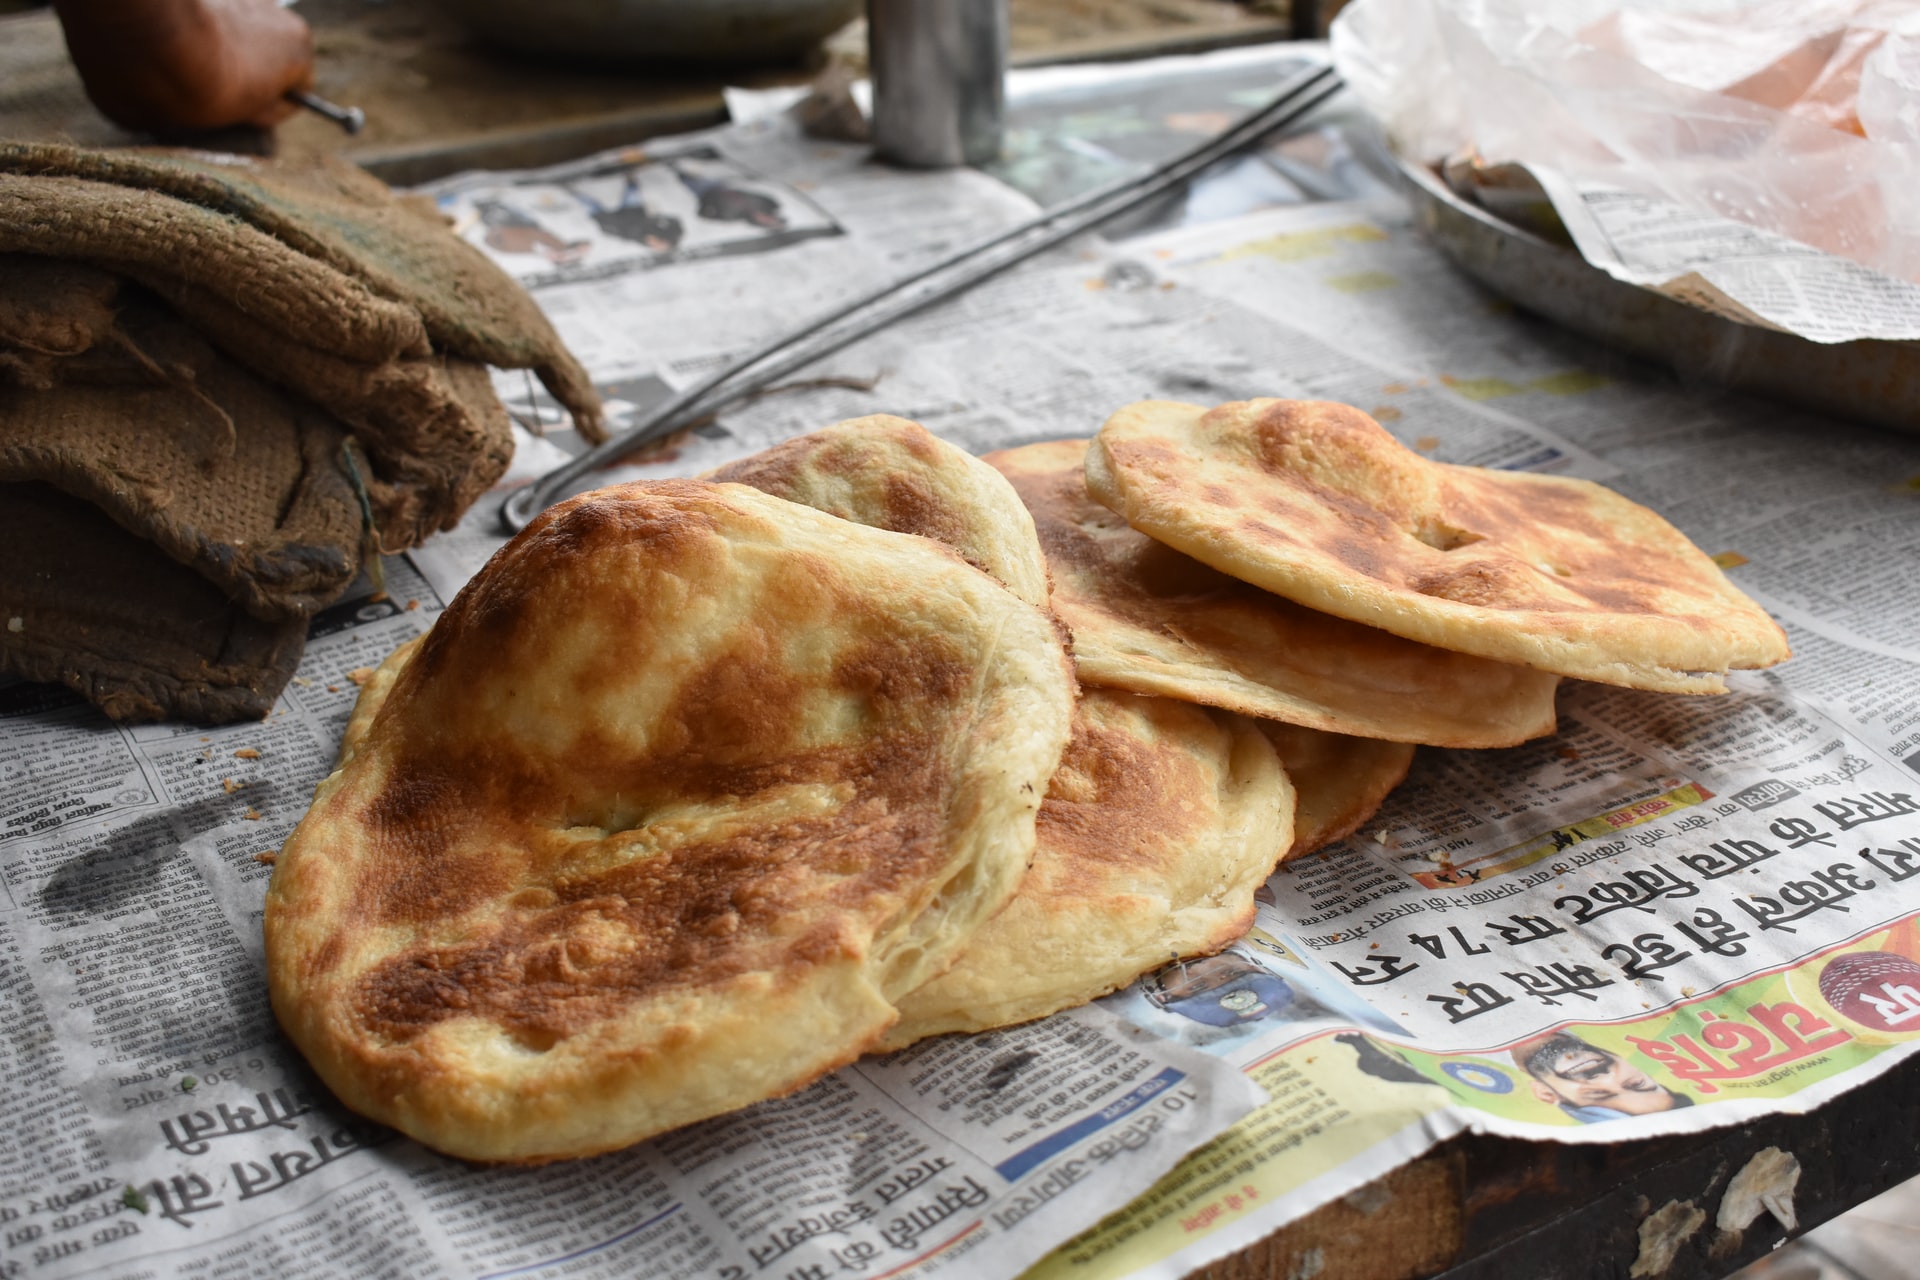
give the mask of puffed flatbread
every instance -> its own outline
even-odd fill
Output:
[[[1130,405],[1109,418],[1086,457],[1088,491],[1143,532],[1245,581],[1308,606],[1438,647],[1609,684],[1680,693],[1723,693],[1728,669],[1767,667],[1790,656],[1783,631],[1731,583],[1711,560],[1661,517],[1600,485],[1579,479],[1433,463],[1406,448],[1360,410],[1327,402],[1262,399],[1207,408],[1157,400]]]
[[[1554,731],[1556,676],[1434,648],[1299,605],[1220,572],[1140,533],[1087,494],[1082,468],[1088,441],[1068,439],[989,454],[983,459],[1004,474],[1032,514],[1053,580],[1052,606],[1072,632],[1077,673],[1083,682],[1184,699],[1333,732],[1454,747],[1504,747]]]
[[[852,419],[778,444],[707,474],[706,479],[739,483],[870,526],[927,537],[946,545],[1029,603],[1044,608],[1049,597],[1046,569],[1028,512],[998,472],[970,454],[907,419],[881,414]]]
[[[267,972],[275,1011],[295,1044],[348,1106],[451,1154],[482,1160],[533,1161],[595,1153],[790,1090],[859,1055],[895,1020],[894,999],[938,974],[1013,891],[1032,854],[1035,814],[1068,736],[1075,686],[1052,620],[931,541],[858,526],[741,486],[672,480],[593,491],[543,513],[462,591],[390,685],[344,766],[327,779],[277,862],[266,905]]]
[[[1172,700],[1087,689],[1078,705],[1074,733],[1040,810],[1034,865],[1009,904],[974,936],[951,971],[900,999],[901,1018],[879,1047],[894,1050],[931,1034],[987,1029],[1030,1020],[1097,998],[1176,958],[1212,954],[1243,934],[1253,919],[1255,893],[1292,842],[1294,793],[1272,747],[1251,719]]]
[[[1390,792],[1406,778],[1415,752],[1413,745],[1330,733],[1265,719],[1258,725],[1275,748],[1297,795],[1292,842],[1282,862],[1302,857],[1355,832],[1376,813]]]

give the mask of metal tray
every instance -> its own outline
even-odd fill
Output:
[[[1589,337],[1671,369],[1684,380],[1708,383],[1780,400],[1844,418],[1920,434],[1920,342],[1867,340],[1821,345],[1784,332],[1741,323],[1613,278],[1568,249],[1506,222],[1458,196],[1431,170],[1395,157],[1420,225],[1455,263],[1482,284],[1521,307]]]

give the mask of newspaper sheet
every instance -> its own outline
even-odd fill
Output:
[[[66,690],[19,683],[0,688],[0,1106],[0,1277],[644,1275],[809,1280],[845,1275],[1015,1274],[1134,1196],[1259,1100],[1258,1086],[1231,1065],[1095,1007],[986,1036],[941,1038],[845,1069],[795,1094],[598,1159],[526,1169],[477,1167],[441,1157],[344,1111],[276,1032],[262,974],[261,907],[271,859],[330,766],[360,680],[396,645],[428,627],[457,585],[498,542],[490,508],[410,562],[388,560],[382,592],[364,584],[315,620],[300,671],[265,722],[207,730],[177,724],[118,729]],[[739,130],[656,159],[632,152],[569,171],[480,183],[445,200],[475,238],[532,286],[623,413],[834,297],[1031,211],[1031,202],[980,174],[895,175],[870,167],[858,148],[812,149]],[[679,456],[683,469],[771,438],[774,423],[693,436]],[[555,441],[525,434],[514,480],[562,454]],[[553,415],[512,376],[501,381],[529,424]],[[926,417],[961,397],[963,382],[922,383]]]
[[[1920,446],[1727,395],[1688,392],[1601,349],[1544,328],[1470,285],[1413,234],[1396,202],[1299,206],[1095,247],[996,281],[820,364],[790,393],[730,411],[699,446],[719,456],[863,412],[902,412],[976,451],[1089,432],[1119,403],[1149,395],[1209,402],[1257,394],[1329,397],[1365,407],[1412,447],[1438,460],[1600,478],[1676,521],[1788,627],[1797,658],[1777,671],[1735,677],[1731,696],[1691,700],[1568,682],[1556,737],[1505,752],[1422,752],[1409,779],[1361,835],[1272,877],[1254,931],[1219,958],[1171,967],[1102,1004],[1128,1021],[1241,1068],[1269,1099],[1125,1210],[1076,1237],[1037,1267],[1035,1276],[1175,1276],[1244,1245],[1464,1129],[1590,1142],[1734,1123],[1770,1109],[1809,1107],[1904,1056],[1920,1020],[1920,646],[1914,646]],[[677,474],[706,464],[685,454],[608,472],[608,478]]]
[[[1687,1131],[1815,1105],[1907,1056],[1920,1034],[1920,554],[1920,443],[1728,395],[1684,391],[1654,373],[1519,314],[1459,276],[1385,204],[1293,208],[1131,242],[1119,248],[1179,294],[1202,295],[1245,350],[1279,353],[1273,388],[1325,393],[1296,350],[1337,351],[1354,363],[1338,390],[1428,457],[1591,474],[1671,518],[1786,626],[1796,657],[1770,672],[1735,674],[1727,697],[1688,699],[1568,682],[1556,737],[1502,752],[1420,751],[1410,777],[1359,834],[1272,877],[1257,926],[1215,977],[1196,983],[1183,965],[1107,1002],[1131,1019],[1234,1060],[1268,1088],[1270,1101],[1176,1170],[1150,1195],[1052,1255],[1035,1276],[1173,1276],[1247,1244],[1462,1129],[1587,1142]],[[1183,993],[1217,980],[1220,992],[1259,987],[1260,1016],[1222,1027],[1219,1009]],[[1484,415],[1542,443],[1503,462],[1461,424]]]
[[[1358,835],[1271,878],[1253,931],[1220,957],[1173,966],[1090,1008],[991,1036],[946,1038],[843,1071],[797,1095],[596,1160],[528,1169],[475,1169],[363,1124],[326,1097],[274,1030],[259,966],[264,861],[299,819],[367,668],[431,618],[498,543],[496,491],[462,524],[318,618],[301,672],[266,722],[207,731],[172,725],[119,730],[58,689],[0,688],[0,1052],[13,1124],[0,1131],[0,1275],[766,1276],[902,1275],[1176,1276],[1241,1246],[1465,1128],[1586,1142],[1690,1130],[1817,1102],[1906,1056],[1920,1026],[1920,520],[1920,443],[1733,398],[1694,394],[1518,315],[1455,276],[1388,203],[1290,208],[1129,242],[1073,245],[843,352],[607,478],[691,474],[767,442],[862,412],[899,412],[974,450],[1087,433],[1132,398],[1330,397],[1365,407],[1412,447],[1440,460],[1599,477],[1678,523],[1787,626],[1797,656],[1721,698],[1685,699],[1568,682],[1557,736],[1505,752],[1422,751],[1407,782]],[[867,167],[859,149],[798,141],[775,121],[540,175],[477,177],[437,193],[469,236],[522,276],[629,414],[796,317],[1030,207],[979,174],[894,175]],[[527,423],[513,483],[575,446],[544,399],[510,376],[500,386]]]
[[[1824,344],[1867,339],[1920,340],[1920,287],[1766,230],[1670,201],[1599,182],[1580,182],[1542,165],[1531,169],[1584,258],[1618,280],[1648,287]]]

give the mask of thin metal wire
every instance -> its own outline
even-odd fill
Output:
[[[1263,107],[1235,125],[1145,173],[1113,181],[967,247],[908,276],[864,294],[755,349],[647,412],[629,429],[547,473],[510,496],[500,511],[506,532],[515,534],[577,479],[758,389],[922,308],[952,296],[1033,255],[1134,208],[1184,182],[1225,157],[1304,117],[1344,87],[1331,68],[1323,66],[1294,80]]]

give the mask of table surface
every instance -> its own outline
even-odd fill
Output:
[[[535,167],[654,136],[724,123],[723,84],[755,87],[806,82],[820,64],[740,68],[582,67],[514,59],[478,45],[431,0],[302,0],[299,11],[314,28],[316,43],[315,91],[333,101],[365,110],[367,126],[351,139],[328,121],[304,113],[279,128],[277,142],[282,155],[337,152],[399,186],[423,182],[462,170]],[[1286,20],[1228,0],[1013,0],[1011,53],[1015,64],[1128,58],[1283,38],[1291,32]],[[59,26],[49,10],[0,17],[0,137],[55,139],[86,145],[117,145],[140,141],[94,111],[67,59]]]
[[[1766,1254],[1784,1240],[1920,1173],[1920,1057],[1804,1116],[1785,1115],[1703,1134],[1602,1145],[1528,1142],[1477,1135],[1462,1136],[1201,1273],[1208,1280],[1595,1280],[1646,1276],[1669,1280],[1714,1280]],[[337,151],[398,184],[424,181],[463,169],[533,166],[724,120],[721,83],[761,86],[805,81],[818,64],[711,73],[570,68],[513,61],[477,46],[422,0],[304,0],[300,9],[317,31],[317,92],[367,111],[368,127],[352,140],[324,120],[303,116],[282,127],[277,144],[285,155]],[[1286,38],[1290,23],[1270,7],[1215,0],[1013,0],[1015,62],[1035,63],[1135,57]],[[110,145],[138,141],[94,113],[69,63],[50,12],[0,17],[0,136]],[[1797,1231],[1764,1214],[1743,1231],[1723,1231],[1714,1222],[1728,1183],[1756,1155],[1771,1148],[1794,1155],[1802,1169],[1793,1199]],[[1660,1252],[1664,1236],[1672,1260],[1650,1269]]]

